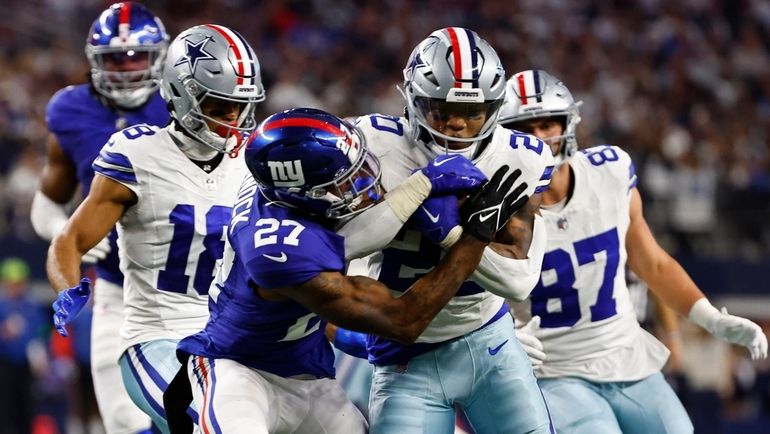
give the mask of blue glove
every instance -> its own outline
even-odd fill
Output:
[[[68,335],[65,326],[70,322],[76,318],[88,301],[91,291],[90,292],[91,281],[87,278],[83,278],[78,286],[61,291],[52,305],[54,310],[53,321],[56,328],[60,335],[67,337]]]
[[[348,330],[338,327],[335,332],[334,345],[338,349],[345,353],[358,358],[367,359],[368,355],[366,342],[367,338],[367,334]]]
[[[428,198],[423,203],[412,215],[407,222],[408,227],[413,228],[419,231],[426,237],[438,245],[442,243],[452,229],[460,225],[458,199],[455,195],[447,195]]]
[[[431,192],[431,196],[444,195],[464,191],[473,190],[482,185],[487,181],[487,177],[477,168],[473,164],[470,160],[461,155],[440,155],[423,167],[421,171],[429,180],[432,187]]]

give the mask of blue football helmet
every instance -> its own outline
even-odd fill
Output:
[[[264,120],[249,139],[245,149],[245,160],[250,171],[258,183],[263,194],[276,205],[293,208],[303,213],[333,219],[341,219],[361,212],[375,203],[381,196],[379,161],[368,150],[363,136],[356,127],[324,111],[307,108],[297,108],[274,114]]]
[[[90,28],[85,47],[85,52],[91,66],[91,80],[96,91],[118,107],[129,109],[138,107],[145,103],[157,88],[157,81],[160,77],[168,45],[169,37],[161,21],[144,6],[134,2],[123,2],[114,4],[100,14]]]

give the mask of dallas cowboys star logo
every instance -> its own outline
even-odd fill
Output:
[[[194,75],[197,65],[200,60],[215,59],[211,54],[205,51],[205,44],[210,40],[207,38],[195,43],[191,42],[190,40],[186,40],[186,54],[178,59],[174,66],[178,66],[185,63],[189,65],[192,74]]]
[[[422,53],[418,52],[407,67],[406,70],[406,75],[411,77],[416,69],[428,65],[421,59],[421,54]]]

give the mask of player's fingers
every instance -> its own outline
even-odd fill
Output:
[[[515,182],[521,174],[521,169],[516,169],[508,176],[502,184],[499,190],[505,192],[510,195],[511,190]]]
[[[66,323],[59,313],[55,313],[53,317],[55,327],[57,331],[61,336],[66,337],[68,336],[68,334],[65,327]]]

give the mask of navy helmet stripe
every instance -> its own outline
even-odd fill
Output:
[[[256,84],[255,80],[257,76],[257,69],[256,61],[252,55],[252,51],[247,48],[250,46],[245,39],[241,36],[239,32],[231,29],[233,34],[241,41],[245,48],[245,57],[252,61],[253,68],[251,80],[252,84]]]
[[[466,33],[469,45],[470,52],[471,56],[472,78],[473,81],[472,86],[474,88],[479,88],[479,74],[478,55],[476,42],[473,36],[473,32],[468,29],[463,29]]]
[[[533,77],[534,89],[536,97],[536,101],[540,103],[542,103],[542,91],[540,87],[540,83],[539,70],[533,70]]]

